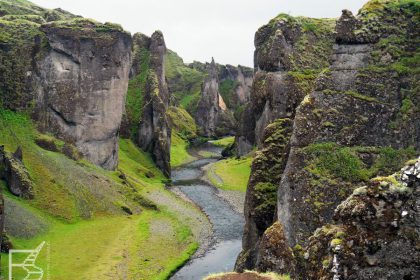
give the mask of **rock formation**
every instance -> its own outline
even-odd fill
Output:
[[[234,126],[233,116],[229,111],[222,97],[219,92],[219,81],[217,68],[213,58],[208,71],[208,75],[203,82],[201,93],[201,97],[198,103],[195,118],[201,135],[208,137],[222,136],[233,132]]]
[[[225,101],[228,102],[228,107],[233,109],[239,106],[247,104],[250,100],[252,83],[253,81],[253,69],[239,65],[237,67],[230,65],[219,65],[218,69],[219,75],[219,81],[221,85],[227,87],[227,89]],[[231,90],[234,92],[227,92]],[[229,88],[231,85],[232,89]]]
[[[9,153],[4,150],[4,146],[0,146],[0,180],[5,180],[5,181],[10,192],[15,195],[27,199],[31,199],[34,197],[33,190],[32,182],[29,175],[28,171],[23,163],[23,159],[22,152],[20,148],[13,154]]]
[[[248,153],[256,143],[260,148],[256,155],[252,165],[252,171],[247,190],[244,214],[246,222],[243,243],[243,250],[237,264],[238,270],[254,267],[257,262],[259,242],[262,235],[275,219],[275,215],[277,196],[277,189],[288,157],[294,116],[298,105],[314,86],[314,81],[321,71],[323,67],[327,67],[333,43],[333,23],[329,20],[318,20],[302,18],[295,18],[285,15],[280,15],[267,25],[260,28],[257,32],[255,38],[256,49],[255,54],[256,71],[252,88],[251,101],[246,107],[237,134],[235,142],[236,154],[243,155]],[[306,49],[305,53],[291,47],[298,46]],[[317,26],[312,30],[305,29],[306,25]],[[279,46],[279,41],[283,44],[284,48]]]
[[[118,136],[127,88],[131,57],[131,39],[128,33],[110,28],[104,35],[101,27],[86,21],[76,25],[63,26],[53,23],[44,25],[40,28],[45,34],[50,47],[44,58],[39,62],[40,82],[40,87],[37,98],[37,118],[42,130],[51,132],[68,142],[74,143],[81,153],[92,162],[106,169],[114,169],[118,163]]]
[[[66,141],[75,145],[86,158],[95,164],[107,169],[114,169],[118,161],[118,132],[123,110],[131,58],[131,38],[121,27],[111,24],[102,24],[81,18],[46,23],[42,16],[28,16],[24,18],[7,16],[0,25],[2,36],[0,56],[3,62],[0,77],[1,97],[4,107],[15,110],[28,110],[33,112],[33,116],[42,131],[49,132]]]
[[[196,122],[203,121],[197,119],[197,111],[198,105],[202,96],[203,85],[207,76],[216,68],[217,74],[214,75],[217,79],[218,92],[226,107],[230,119],[235,118],[235,123],[239,120],[246,103],[248,103],[250,98],[250,92],[252,83],[253,71],[250,67],[226,65],[207,63],[203,63],[195,61],[189,64],[185,64],[182,59],[174,52],[168,49],[166,64],[166,75],[171,96],[171,105],[181,107],[189,112],[194,117]],[[222,135],[227,132],[233,133],[230,120],[219,125],[218,129]]]
[[[160,31],[156,31],[150,38],[139,33],[134,35],[134,57],[131,72],[131,84],[129,88],[127,108],[129,126],[133,127],[134,131],[132,136],[141,148],[146,151],[150,152],[156,164],[163,172],[166,176],[170,177],[170,154],[171,132],[166,112],[169,109],[170,97],[165,75],[165,65],[164,61],[166,53],[166,47],[163,35]]]
[[[356,189],[353,194],[337,207],[334,214],[334,223],[326,225],[316,230],[310,238],[304,254],[305,278],[310,279],[412,279],[418,279],[420,275],[419,261],[420,257],[419,243],[420,213],[420,159],[414,161],[392,176],[375,178],[368,185]]]
[[[329,39],[333,33],[329,30],[322,38],[314,26],[309,28],[307,22],[301,25],[302,30],[314,34],[312,45],[317,44],[324,47],[325,61],[331,65],[320,64],[325,69],[319,69],[314,76],[302,83],[302,76],[288,70],[299,64],[304,69],[305,56],[297,57],[290,54],[298,51],[300,43],[287,44],[291,38],[299,38],[296,26],[296,19],[282,16],[259,30],[256,36],[256,66],[258,70],[254,80],[252,96],[255,128],[248,124],[242,125],[246,133],[238,134],[237,141],[245,141],[258,144],[261,150],[254,161],[250,183],[248,187],[245,214],[247,221],[244,238],[244,248],[235,267],[239,270],[248,269],[272,270],[283,273],[295,273],[305,279],[331,279],[330,275],[324,278],[317,274],[306,275],[308,262],[307,254],[301,254],[302,249],[315,244],[309,238],[316,229],[332,222],[335,208],[357,188],[365,184],[373,177],[386,175],[396,171],[409,159],[418,155],[420,132],[418,96],[418,74],[416,70],[416,43],[419,21],[416,15],[416,2],[370,1],[355,18],[349,11],[344,11],[336,26],[335,46]],[[286,147],[286,151],[280,150],[280,166],[274,173],[267,176],[272,181],[278,180],[278,192],[261,203],[255,194],[261,184],[266,184],[268,180],[260,175],[265,170],[258,167],[258,162],[270,162],[270,158],[261,156],[269,147],[262,131],[270,131],[273,125],[265,125],[279,118],[287,118],[292,121],[291,132],[280,126],[278,140],[269,139],[281,147]],[[274,219],[281,223],[275,227],[281,231],[272,245],[267,243],[272,235],[272,227],[260,236],[273,212],[278,212]],[[277,205],[271,207],[264,218],[257,216],[262,206],[268,206],[273,198],[277,200]],[[316,268],[310,267],[311,272],[320,268],[320,261],[327,260],[313,252],[310,260],[317,260]],[[276,246],[283,248],[285,243],[294,254],[279,254]],[[268,74],[264,71],[272,71],[269,75],[277,77],[272,81],[261,77]],[[341,279],[360,279],[356,277],[341,273]],[[290,83],[285,80],[287,74],[298,78]],[[380,227],[372,226],[369,234],[380,231]],[[404,244],[399,248],[407,254],[411,252]],[[416,264],[410,262],[408,271],[413,271]],[[278,263],[297,264],[281,268]],[[337,267],[332,257],[329,269]],[[382,272],[375,273],[373,268],[372,275],[388,275]],[[275,92],[285,93],[275,99]],[[297,85],[302,88],[290,92]],[[302,74],[312,73],[306,70]],[[392,279],[398,279],[398,273]]]

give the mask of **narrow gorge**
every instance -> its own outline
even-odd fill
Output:
[[[355,14],[343,3],[341,16],[334,18],[314,18],[281,13],[255,31],[253,66],[222,64],[208,53],[209,62],[186,62],[172,48],[174,36],[158,30],[146,35],[137,30],[132,34],[118,24],[89,19],[59,8],[47,9],[26,0],[0,0],[0,279],[93,279],[254,280],[321,279],[346,280],[373,279],[420,280],[420,53],[420,2],[416,0],[369,0]],[[27,256],[16,256],[16,250],[26,250]],[[225,48],[243,48],[240,44],[233,46],[220,44]]]

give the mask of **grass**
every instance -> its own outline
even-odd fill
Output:
[[[211,165],[208,170],[207,175],[209,179],[213,184],[219,188],[226,190],[230,190],[244,192],[246,191],[247,186],[251,170],[252,157],[245,157],[239,159],[233,158],[225,159],[217,162]]]
[[[187,211],[199,211],[173,195],[164,188],[164,177],[154,164],[150,156],[139,149],[129,140],[120,139],[119,161],[118,171],[106,171],[89,163],[85,160],[74,161],[60,153],[44,150],[35,144],[35,140],[39,135],[30,119],[24,115],[1,109],[0,114],[0,144],[4,144],[7,151],[14,151],[19,144],[23,149],[23,160],[34,182],[35,199],[31,201],[19,199],[5,191],[6,201],[17,206],[9,215],[10,220],[16,221],[15,230],[21,230],[23,224],[31,226],[34,215],[45,224],[42,230],[34,232],[24,238],[10,233],[10,238],[16,249],[33,249],[42,241],[47,241],[49,245],[43,249],[39,259],[39,265],[49,271],[51,279],[120,279],[124,273],[129,279],[166,279],[196,251],[198,245],[191,231],[191,221],[183,215]],[[160,197],[168,197],[174,207],[164,205],[149,195],[157,191]],[[2,267],[6,267],[7,255],[2,254]],[[128,215],[121,207],[129,209],[134,215]],[[48,138],[60,142],[52,136],[48,134]],[[185,210],[172,212],[174,208]],[[4,183],[0,184],[5,189]]]
[[[170,123],[171,128],[177,132],[182,138],[187,139],[192,139],[197,137],[197,127],[195,121],[189,113],[185,109],[177,107],[170,106],[166,112]]]
[[[200,97],[201,89],[201,85],[204,79],[205,74],[195,69],[193,69],[184,64],[183,60],[175,52],[168,50],[165,61],[165,67],[167,80],[170,82],[169,85],[171,88],[172,95],[175,103],[192,114],[196,111],[197,104]],[[175,81],[172,84],[171,81]]]
[[[178,167],[184,164],[192,161],[196,159],[190,155],[187,150],[189,145],[189,143],[188,142],[173,131],[172,133],[171,146],[171,154],[170,152],[171,160],[171,166],[174,167]]]
[[[227,137],[212,141],[210,141],[212,144],[220,147],[226,147],[230,146],[234,143],[235,139],[235,137],[233,136],[229,137]]]
[[[310,159],[306,168],[310,172],[320,178],[340,178],[346,181],[354,182],[363,181],[367,181],[374,176],[381,174],[390,174],[396,171],[403,166],[404,162],[416,156],[416,152],[413,148],[409,148],[397,150],[390,147],[343,147],[336,144],[328,142],[329,143],[319,143],[311,144],[303,150],[310,155]],[[372,165],[368,168],[359,157],[359,153],[369,153],[377,155]]]

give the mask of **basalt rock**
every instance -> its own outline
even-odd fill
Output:
[[[261,146],[265,127],[278,118],[293,118],[297,107],[304,97],[311,92],[316,78],[323,68],[328,67],[334,41],[334,20],[319,20],[300,17],[296,18],[282,14],[266,25],[260,28],[255,35],[255,45],[256,49],[254,54],[255,74],[251,92],[250,103],[247,114],[243,113],[240,128],[237,132],[236,145],[239,149],[237,154],[242,155],[250,151],[253,145]]]
[[[161,32],[157,30],[151,37],[148,45],[137,46],[140,49],[146,47],[150,55],[150,69],[148,70],[145,91],[143,98],[143,104],[141,117],[138,132],[138,144],[142,149],[151,153],[153,158],[157,165],[163,172],[166,176],[170,176],[170,153],[171,131],[166,113],[169,107],[170,97],[166,82],[164,64],[164,59],[166,52],[166,48],[163,36]]]
[[[420,123],[419,108],[417,59],[418,17],[414,16],[418,10],[415,2],[385,1],[370,1],[354,18],[347,10],[338,21],[336,29],[336,45],[330,45],[330,58],[325,60],[330,66],[316,73],[315,78],[306,88],[310,92],[301,95],[304,99],[297,102],[298,106],[281,112],[288,112],[293,124],[285,165],[275,176],[280,178],[277,196],[277,220],[281,223],[285,243],[294,250],[292,257],[296,262],[296,274],[304,277],[306,269],[305,253],[299,254],[301,248],[310,244],[308,240],[315,230],[333,221],[334,211],[355,189],[363,185],[375,176],[383,176],[397,171],[405,161],[419,154]],[[276,58],[270,48],[257,47],[256,68],[278,72],[272,73],[278,77],[289,67],[293,67],[290,57],[294,50],[285,45],[287,38],[295,38],[293,28],[275,35],[280,39],[272,46],[280,56]],[[263,113],[255,116],[257,129],[259,123],[269,122],[271,110],[267,110],[266,100],[272,97],[266,89],[269,83],[261,69],[256,75],[252,94],[254,111]],[[257,46],[270,38],[273,23],[259,30],[256,37]],[[253,269],[252,261],[274,253],[257,250],[246,259],[252,265],[244,268]],[[328,233],[320,235],[320,239],[335,236],[341,229],[334,226]],[[281,91],[287,83],[283,82],[273,88]],[[284,102],[296,95],[287,95],[278,99]],[[324,279],[322,275],[313,274],[310,279]],[[310,257],[328,263],[315,253]],[[249,244],[244,243],[244,253],[250,250]],[[244,241],[251,229],[245,229]],[[382,230],[378,227],[372,229],[371,233]],[[258,143],[258,135],[254,133],[254,141]],[[287,72],[299,78],[293,70]],[[237,263],[236,269],[244,267]],[[283,263],[294,263],[289,259]],[[403,279],[389,274],[395,279]],[[239,257],[238,262],[245,259]]]
[[[254,77],[251,95],[251,102],[246,108],[235,139],[236,152],[240,155],[248,153],[256,143],[259,148],[253,163],[250,179],[247,190],[245,206],[245,214],[246,222],[243,240],[243,250],[236,264],[236,270],[254,269],[259,253],[259,242],[266,229],[276,220],[277,189],[286,164],[290,148],[290,141],[295,113],[298,106],[304,98],[314,87],[316,78],[321,73],[322,67],[328,66],[328,56],[332,51],[333,41],[333,23],[329,20],[319,20],[300,18],[294,18],[284,15],[279,16],[258,30],[255,37],[255,66],[257,71]],[[285,45],[282,49],[277,45],[276,40],[281,37]],[[308,23],[317,27],[313,30],[309,30],[305,27]],[[298,47],[308,49],[304,53],[298,51]]]
[[[232,134],[234,130],[234,121],[232,113],[228,109],[222,97],[219,92],[219,87],[218,72],[214,61],[213,59],[208,74],[203,83],[201,93],[201,97],[198,103],[195,118],[201,135],[208,137],[222,136]]]
[[[51,133],[63,140],[74,145],[86,158],[95,164],[107,169],[114,169],[118,161],[118,135],[127,87],[131,56],[131,37],[118,26],[109,23],[104,24],[81,18],[77,18],[40,24],[30,20],[29,15],[27,19],[11,18],[3,21],[0,25],[2,36],[0,55],[2,62],[0,76],[1,98],[4,106],[9,109],[30,111],[40,130]]]
[[[0,146],[0,179],[5,180],[5,181],[10,192],[15,195],[27,199],[31,199],[34,197],[33,190],[33,186],[28,172],[23,162],[23,158],[19,147],[16,154],[9,153],[4,150],[4,146]]]
[[[261,258],[261,248],[268,245],[260,245],[260,240],[266,229],[272,225],[276,218],[277,188],[280,182],[282,171],[287,161],[289,141],[292,130],[292,121],[289,119],[278,119],[267,127],[265,131],[263,146],[260,150],[256,152],[252,165],[251,175],[248,184],[245,201],[244,214],[246,223],[244,228],[243,245],[243,250],[240,255],[236,264],[236,270],[240,271],[255,268],[258,258]],[[268,265],[261,264],[264,268]],[[270,240],[273,238],[265,237]]]
[[[353,194],[336,208],[334,216],[335,223],[326,225],[319,229],[310,237],[308,246],[305,251],[306,261],[304,262],[306,279],[416,279],[420,278],[420,250],[419,246],[420,228],[420,159],[391,176],[372,179],[369,185],[356,189]]]
[[[127,33],[110,28],[108,32],[102,32],[99,27],[89,22],[83,22],[79,24],[62,25],[54,23],[44,25],[40,28],[46,35],[50,47],[44,58],[39,62],[40,80],[40,89],[38,93],[36,113],[41,130],[52,132],[67,142],[73,143],[85,157],[94,163],[106,169],[114,169],[118,162],[118,134],[122,116],[130,66],[131,37]]]

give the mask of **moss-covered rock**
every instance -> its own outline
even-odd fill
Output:
[[[27,199],[34,199],[33,185],[32,181],[26,168],[23,162],[22,154],[20,146],[17,151],[17,153],[13,154],[5,152],[4,146],[0,146],[0,178],[6,181],[9,191],[13,194],[20,197]]]
[[[307,279],[330,279],[338,275],[341,279],[415,279],[419,277],[418,262],[420,254],[418,246],[419,234],[419,227],[418,210],[415,206],[419,201],[419,194],[420,182],[419,178],[420,166],[420,159],[416,162],[410,163],[399,172],[388,177],[376,178],[370,181],[369,185],[355,190],[351,196],[338,206],[335,212],[335,223],[318,228],[309,240],[309,244],[305,251],[306,259],[303,263]]]
[[[235,266],[237,270],[241,271],[253,268],[256,263],[259,251],[259,244],[261,237],[268,227],[275,221],[275,217],[277,200],[277,191],[283,169],[287,160],[289,140],[292,129],[292,123],[290,119],[278,119],[267,127],[265,132],[263,148],[256,153],[253,161],[251,174],[247,189],[244,212],[246,222],[243,243],[243,250]]]

